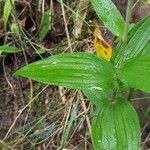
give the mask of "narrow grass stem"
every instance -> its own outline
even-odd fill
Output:
[[[126,47],[127,43],[127,39],[128,35],[129,24],[131,17],[132,8],[133,0],[128,0],[128,2],[126,16],[125,28],[123,38],[123,47],[121,57],[119,68],[121,68],[124,62],[125,52]]]
[[[22,33],[22,30],[19,24],[17,19],[15,18],[17,18],[17,14],[15,9],[12,4],[12,0],[11,0],[12,10],[12,16],[14,21],[17,25],[19,30],[18,39],[19,39],[21,48],[24,56],[26,65],[28,65],[28,62],[27,57],[25,51],[25,44],[24,44],[20,33]],[[30,95],[29,99],[31,100],[33,97],[33,86],[32,81],[33,80],[29,79],[30,87]]]
[[[71,53],[73,51],[72,48],[71,40],[70,37],[68,28],[67,23],[67,21],[65,13],[65,9],[63,4],[63,0],[60,0],[61,4],[62,14],[64,22],[65,29],[68,42],[68,45]]]

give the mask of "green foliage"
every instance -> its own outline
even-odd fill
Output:
[[[41,60],[25,67],[18,71],[17,72],[18,75],[21,75],[25,77],[28,77],[34,80],[44,83],[55,85],[59,85],[70,88],[84,89],[85,88],[93,88],[102,90],[104,88],[112,88],[113,86],[113,78],[115,75],[115,67],[114,67],[109,63],[103,59],[99,58],[98,56],[86,53],[74,53],[70,54],[65,53],[67,54],[55,55],[57,56],[52,56],[44,60]]]
[[[122,38],[124,30],[125,24],[125,22],[123,18],[118,10],[111,0],[91,0],[91,2],[93,6],[93,7],[97,14],[101,21],[102,20],[103,22],[105,27],[109,29],[113,34],[120,37],[121,38]]]
[[[12,23],[11,28],[11,32],[18,34],[19,34],[19,29],[17,24],[16,23]]]
[[[146,55],[150,55],[150,41],[149,44],[148,42],[142,50],[142,54],[141,52],[140,57],[141,55],[145,56]]]
[[[150,70],[149,72],[150,64],[150,42],[150,16],[148,16],[133,26],[126,41],[119,41],[113,56],[112,62],[109,62],[93,54],[83,53],[80,52],[76,53],[69,53],[51,56],[46,59],[35,62],[24,67],[16,72],[16,74],[47,84],[64,86],[64,87],[82,90],[87,97],[96,107],[96,112],[94,116],[92,130],[92,137],[95,149],[96,150],[136,150],[140,149],[140,130],[139,123],[136,112],[128,102],[122,98],[123,92],[128,88],[133,88],[142,90],[148,92],[150,91]],[[111,0],[90,0],[97,14],[104,24],[113,34],[122,38],[125,26],[125,21]],[[47,14],[43,20],[43,24],[40,36],[42,40],[48,31],[48,21],[49,16]],[[67,139],[74,118],[70,118],[71,123],[66,129],[64,133],[65,139],[62,139],[62,147]],[[120,58],[123,58],[122,63],[118,68],[118,64],[120,64]]]
[[[126,49],[125,54],[125,59],[129,59],[140,55],[148,55],[150,54],[150,50],[148,50],[148,48],[150,49],[148,41],[149,43],[150,39],[150,16],[148,16],[146,17],[136,24],[129,33]],[[114,56],[115,60],[114,60],[116,64],[119,60],[121,55],[122,47],[123,49],[123,43],[118,43],[117,47],[116,48],[117,53]]]
[[[92,134],[95,150],[139,150],[140,148],[140,128],[138,118],[136,113],[134,109],[131,104],[126,101],[122,98],[116,98],[116,100],[115,101],[106,103],[100,110],[96,112],[93,122]]]
[[[133,58],[126,61],[125,62],[123,66],[120,71],[120,78],[126,86],[142,90],[148,92],[150,92],[150,56],[142,56],[134,58]]]
[[[7,30],[7,23],[12,10],[12,6],[14,5],[15,0],[6,0],[3,12],[4,26],[5,30]]]
[[[83,91],[86,96],[92,103],[93,104],[95,105],[97,109],[101,109],[106,100],[107,99],[111,99],[112,93],[113,93],[113,89],[102,90],[96,89],[84,89]]]
[[[0,46],[0,55],[2,52],[9,53],[14,53],[20,51],[14,46],[12,46],[8,44],[7,44]]]
[[[126,59],[132,58],[140,55],[143,55],[143,48],[147,45],[150,40],[150,16],[148,16],[145,18],[137,24],[134,27],[129,34],[128,39],[128,44],[127,44],[125,53]],[[146,52],[149,53],[149,51]]]
[[[43,40],[49,31],[51,26],[51,12],[52,11],[48,10],[44,12],[42,20],[41,25],[39,32],[39,36],[41,40]]]
[[[143,4],[149,4],[149,0],[141,0],[139,1]]]
[[[41,47],[37,49],[37,54],[42,54],[46,52],[46,48],[42,47]]]
[[[70,113],[70,117],[67,117],[66,123],[68,124],[65,124],[65,126],[61,141],[61,145],[59,149],[62,150],[63,150],[63,147],[64,149],[66,142],[67,144],[67,139],[69,138],[69,134],[71,130],[71,128],[73,125],[73,123],[75,119],[77,116],[78,107],[79,101],[77,100],[74,104],[73,102],[72,108]]]

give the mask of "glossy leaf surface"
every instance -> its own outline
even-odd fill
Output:
[[[115,74],[115,69],[112,65],[112,64],[97,56],[92,54],[84,53],[75,53],[69,54],[71,53],[68,53],[64,54],[52,56],[44,60],[41,60],[24,67],[21,70],[17,71],[17,74],[23,76],[23,77],[27,77],[40,82],[53,85],[58,85],[66,87],[79,89],[90,88],[96,88],[100,89],[107,88],[111,88],[113,85],[113,78]]]
[[[135,57],[145,55],[149,55],[150,53],[150,43],[149,45],[150,37],[150,16],[148,16],[146,17],[136,24],[129,33],[127,44],[125,51],[125,59],[129,59]],[[123,44],[119,43],[118,44],[115,51],[116,51],[116,54],[113,56],[117,57],[115,59],[115,63],[117,63],[119,61],[123,47]]]
[[[119,73],[120,77],[120,78],[122,81],[126,86],[142,90],[148,92],[150,92],[150,56],[142,56],[138,57],[135,58],[131,59],[130,59],[125,62],[123,67],[120,71]]]
[[[112,95],[112,89],[102,90],[96,89],[92,89],[88,88],[90,89],[84,89],[83,91],[85,95],[92,103],[93,104],[98,108],[96,109],[101,109],[106,102],[106,99],[109,99]]]
[[[125,22],[119,11],[111,0],[91,0],[92,5],[98,16],[103,22],[105,27],[109,29],[114,35],[122,37],[124,30]]]
[[[93,121],[92,132],[92,136],[95,150],[139,150],[140,148],[140,128],[138,118],[136,113],[134,109],[130,103],[121,98],[117,98],[115,102],[108,102],[104,107],[103,105],[102,109],[96,112],[95,117]]]
[[[128,45],[127,43],[126,52],[126,59],[132,58],[143,54],[143,48],[147,45],[150,40],[150,16],[148,16],[145,18],[136,25],[135,26],[131,31],[129,34]],[[149,51],[146,52],[149,53]]]

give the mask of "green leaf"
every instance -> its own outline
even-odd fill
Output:
[[[121,69],[120,69],[119,73],[119,77],[126,86],[142,90],[148,92],[150,91],[150,56],[139,56],[141,57],[137,57],[132,59],[127,60],[124,64],[123,68]]]
[[[46,48],[41,46],[42,47],[38,48],[36,53],[38,54],[42,54],[46,52]]]
[[[12,9],[12,7],[14,4],[15,0],[6,0],[4,7],[3,13],[4,25],[5,31],[7,27],[7,23]]]
[[[138,118],[136,113],[134,109],[130,103],[121,98],[117,98],[115,102],[109,102],[99,111],[97,111],[95,117],[93,121],[92,130],[92,137],[95,149],[96,150],[139,150],[140,148],[140,128]]]
[[[18,52],[18,49],[14,46],[8,45],[10,44],[6,44],[1,46],[0,47],[0,53],[4,52],[7,53],[13,53]]]
[[[137,56],[144,55],[148,55],[150,54],[150,50],[148,50],[149,43],[148,43],[150,40],[150,16],[147,16],[136,24],[129,33],[127,44],[125,51],[125,59],[129,59]],[[121,54],[123,47],[123,43],[121,43],[119,42],[116,48],[115,52],[116,54],[115,53],[113,60],[114,58],[115,63],[119,63],[118,62],[121,56]],[[144,48],[146,47],[147,49]]]
[[[147,45],[150,40],[150,16],[148,16],[145,18],[136,25],[135,26],[131,31],[129,34],[129,37],[128,44],[127,44],[125,53],[126,59],[132,58],[138,56],[142,54],[142,52],[143,48]],[[148,53],[150,52],[148,51],[147,51]]]
[[[98,16],[103,22],[105,27],[109,29],[113,34],[117,36],[122,37],[124,31],[125,23],[125,22],[119,11],[111,0],[91,0],[92,5]]]
[[[14,33],[18,34],[19,36],[19,28],[17,24],[16,23],[12,23],[11,26],[11,32]]]
[[[48,10],[44,12],[42,20],[41,25],[39,32],[39,36],[41,40],[43,40],[49,31],[50,30],[51,22],[51,13],[50,15],[51,11],[49,10]]]
[[[145,55],[150,55],[150,43],[149,43],[146,45],[145,46],[142,50],[142,54],[141,52],[140,56],[145,56],[143,55],[147,56]]]
[[[105,88],[109,88],[113,87],[113,82],[114,82],[113,78],[115,75],[115,69],[112,65],[112,64],[97,56],[92,54],[84,53],[75,53],[69,54],[71,53],[67,53],[65,54],[64,54],[52,56],[44,60],[39,61],[22,68],[22,69],[16,72],[16,74],[33,79],[34,80],[44,83],[54,85],[58,85],[70,88],[80,89],[89,88],[97,88],[101,89]]]
[[[148,0],[140,0],[141,3],[145,5],[149,5],[150,1]]]
[[[61,144],[59,149],[62,150],[63,150],[65,146],[67,143],[68,137],[69,139],[69,134],[72,128],[73,124],[73,123],[75,120],[77,116],[79,100],[77,100],[74,104],[73,102],[72,108],[70,114],[70,116],[66,118],[66,120],[64,130],[61,141]]]
[[[112,94],[112,89],[103,90],[95,89],[84,89],[83,91],[85,95],[89,100],[89,101],[93,102],[91,103],[93,104],[99,109],[101,109],[106,102],[105,103],[106,99],[107,99],[111,98]]]

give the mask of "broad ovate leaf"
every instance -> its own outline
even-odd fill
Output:
[[[115,73],[115,69],[112,65],[112,64],[97,56],[92,54],[84,53],[67,53],[65,54],[57,55],[48,57],[47,59],[38,61],[26,66],[19,70],[16,74],[44,83],[54,85],[58,85],[66,87],[78,89],[91,88],[97,88],[101,89],[106,88],[112,88],[113,86],[114,79]]]
[[[150,56],[138,56],[140,57],[133,58],[126,61],[125,62],[123,66],[119,71],[119,77],[120,79],[126,86],[131,87],[137,89],[144,90],[142,91],[150,92]]]
[[[97,111],[93,120],[92,131],[92,137],[95,150],[139,150],[140,148],[140,128],[138,118],[136,113],[132,105],[122,98],[117,98],[115,101],[111,102],[110,101],[104,106],[99,110]]]
[[[117,36],[122,37],[124,31],[125,23],[125,22],[119,11],[111,0],[91,0],[91,2],[93,6],[93,7],[97,14],[100,19],[103,22],[105,27],[109,29],[113,34]]]

